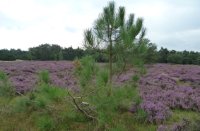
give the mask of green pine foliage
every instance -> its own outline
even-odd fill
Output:
[[[82,59],[74,61],[75,64],[76,62],[76,71],[75,71],[77,75],[79,78],[80,84],[82,88],[83,86],[83,88],[87,86],[87,85],[92,79],[95,75],[95,71],[96,72],[98,71],[98,67],[96,65],[95,61],[92,56],[86,56],[82,58]]]
[[[109,78],[108,77],[108,73],[109,73],[107,69],[103,69],[105,70],[100,70],[97,75],[97,79],[96,77],[97,81],[96,79],[97,85],[99,87],[103,87],[107,86],[107,85]]]

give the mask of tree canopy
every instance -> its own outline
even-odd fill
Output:
[[[109,83],[111,88],[112,82],[112,77],[113,73],[112,71],[113,69],[112,64],[115,58],[116,61],[120,59],[121,60],[125,63],[128,61],[126,58],[130,58],[130,55],[133,55],[135,51],[136,47],[144,47],[142,46],[143,40],[144,35],[145,37],[145,29],[143,26],[143,19],[141,18],[134,19],[134,14],[130,14],[130,15],[127,21],[125,18],[125,7],[121,7],[121,5],[116,11],[116,6],[114,1],[110,2],[109,2],[107,6],[103,8],[102,12],[99,16],[94,23],[94,25],[91,29],[87,29],[84,33],[85,42],[84,45],[87,49],[105,49],[105,53],[108,55],[109,67]],[[110,88],[109,94],[111,94],[111,90]]]

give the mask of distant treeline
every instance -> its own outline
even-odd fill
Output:
[[[12,50],[2,49],[0,51],[0,60],[10,61],[19,59],[22,60],[73,60],[76,58],[80,58],[86,55],[90,55],[92,54],[96,56],[96,60],[99,62],[103,62],[107,61],[106,57],[103,54],[99,53],[100,51],[84,50],[80,48],[74,49],[72,47],[66,48],[62,48],[61,46],[54,44],[53,45],[47,44],[43,44],[36,47],[29,48],[29,50],[28,51],[24,51],[19,49],[10,49]],[[145,62],[148,63],[164,63],[185,64],[193,64],[200,65],[200,52],[188,51],[181,51],[169,50],[166,48],[161,48],[158,52],[156,47],[154,44],[146,51],[145,58]]]
[[[188,51],[179,51],[171,50],[171,51],[166,48],[161,48],[157,53],[157,62],[162,63],[167,63],[182,64],[191,64],[200,65],[200,52]]]
[[[38,46],[30,48],[29,49],[28,51],[24,51],[19,49],[10,49],[12,50],[5,49],[1,49],[0,52],[0,60],[8,61],[19,60],[40,60],[44,61],[51,60],[73,60],[76,58],[80,58],[86,55],[93,54],[95,53],[92,51],[84,50],[80,48],[74,49],[71,47],[67,48],[63,48],[60,46],[55,44],[49,45],[51,44],[42,44]],[[98,61],[105,61],[101,55],[100,54],[97,58]]]

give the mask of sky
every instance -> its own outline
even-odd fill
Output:
[[[28,48],[38,46],[38,45],[47,43],[52,44],[57,44],[63,47],[74,47],[72,48],[82,47],[83,43],[83,33],[85,29],[92,27],[94,22],[103,9],[108,4],[109,0],[0,0],[0,49],[6,48],[9,49],[13,48],[16,49],[28,50]],[[127,17],[130,13],[134,13],[137,18],[141,16],[144,20],[144,25],[147,29],[147,33],[146,38],[150,39],[151,42],[156,44],[158,48],[163,47],[170,49],[181,51],[183,50],[196,51],[200,51],[200,1],[198,0],[115,0],[116,7],[123,6],[125,7]]]

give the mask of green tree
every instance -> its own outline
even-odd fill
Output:
[[[182,53],[183,60],[183,64],[190,64],[190,60],[189,55],[190,53],[188,51],[184,50]]]
[[[38,46],[37,47],[29,48],[30,53],[32,57],[32,59],[37,60],[50,60],[51,58],[51,45],[47,44],[43,44]]]
[[[178,53],[172,53],[168,55],[167,59],[168,63],[182,64],[182,58],[181,53],[177,52]]]
[[[121,53],[120,57],[122,57],[122,60],[126,61],[125,57],[123,53],[127,53],[127,52],[130,48],[134,46],[134,43],[140,43],[143,38],[145,34],[145,30],[143,27],[143,19],[140,18],[136,20],[136,24],[134,21],[134,16],[132,13],[129,17],[128,21],[125,24],[125,8],[123,7],[119,7],[118,11],[116,11],[115,4],[114,2],[109,2],[108,6],[104,7],[103,11],[99,16],[97,20],[95,21],[94,26],[92,29],[87,29],[84,33],[85,42],[84,45],[87,49],[97,49],[95,50],[102,49],[100,50],[105,49],[105,53],[109,54],[108,55],[109,65],[109,79],[110,89],[108,93],[108,95],[110,95],[112,91],[112,78],[113,72],[112,65],[114,58],[117,54]],[[116,51],[115,48],[118,44],[118,46],[121,52]],[[137,40],[138,42],[135,41],[137,36],[138,36],[142,30],[142,32]]]
[[[71,48],[73,47],[67,47],[69,48],[64,48],[62,51],[63,55],[63,59],[66,60],[74,60],[76,58],[80,58],[84,56],[86,51],[84,51],[84,50],[79,48],[75,49]]]
[[[52,44],[54,45],[47,44],[43,44],[36,47],[30,48],[29,49],[29,56],[30,54],[29,59],[31,55],[31,59],[36,60],[60,60],[58,59],[62,58],[62,47],[58,46],[60,45]]]
[[[161,48],[158,53],[159,58],[158,62],[165,63],[169,62],[167,60],[167,58],[169,54],[169,52],[167,48],[165,48],[161,47]]]
[[[58,56],[58,60],[63,60],[63,55],[62,50],[60,50]]]
[[[112,71],[113,53],[113,46],[117,41],[119,38],[119,29],[123,26],[124,22],[124,19],[125,11],[124,7],[119,7],[119,9],[117,13],[115,9],[115,3],[113,2],[111,2],[107,5],[109,6],[104,7],[103,11],[104,12],[100,14],[98,19],[95,22],[93,29],[89,29],[85,31],[84,36],[85,34],[85,47],[88,48],[97,48],[106,47],[108,55],[109,55],[109,72],[110,70],[109,77],[110,88],[112,84]],[[110,95],[111,93],[111,87],[109,93]]]
[[[51,52],[51,58],[50,59],[56,60],[60,60],[60,56],[62,53],[62,47],[58,46],[60,45],[53,44],[53,46],[52,44],[50,48]]]
[[[138,61],[140,56],[143,53],[146,48],[147,43],[143,39],[145,35],[145,28],[143,28],[143,19],[141,18],[136,19],[136,21],[135,22],[134,14],[130,14],[128,19],[121,28],[120,31],[120,41],[117,41],[116,46],[115,44],[116,60],[117,62],[119,67],[121,66],[123,72],[128,62],[129,63],[133,64],[137,57]]]
[[[157,48],[156,44],[149,42],[147,45],[147,52],[145,56],[145,63],[153,63],[157,61],[158,59],[157,52]]]

